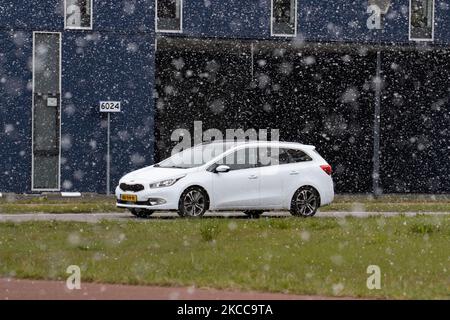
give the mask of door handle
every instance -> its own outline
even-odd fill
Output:
[[[300,173],[297,171],[292,171],[291,170],[290,175],[297,175]]]
[[[252,175],[247,178],[249,179],[256,179],[259,177],[255,175]]]

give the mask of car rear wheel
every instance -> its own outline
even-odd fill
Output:
[[[184,191],[180,197],[178,214],[183,217],[189,217],[194,218],[203,216],[207,210],[209,205],[209,199],[207,194],[202,188],[198,187],[190,187]]]
[[[129,211],[135,216],[139,218],[148,218],[155,212],[152,210],[146,209],[134,208]]]
[[[318,191],[312,187],[306,186],[298,189],[295,193],[291,201],[291,211],[290,209],[291,214],[295,216],[306,217],[311,217],[315,215],[317,211],[320,206],[320,197]]]
[[[245,213],[245,214],[251,218],[257,219],[258,218],[262,215],[264,211],[260,210],[247,210],[243,212]]]

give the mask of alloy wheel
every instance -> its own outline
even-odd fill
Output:
[[[205,197],[201,191],[194,189],[186,193],[183,200],[184,211],[186,216],[197,217],[198,217],[204,214],[206,204]]]
[[[292,207],[292,213],[295,215],[306,217],[314,216],[320,204],[319,201],[319,197],[317,193],[314,189],[310,188],[300,188],[296,193],[293,200]]]

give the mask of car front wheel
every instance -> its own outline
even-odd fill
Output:
[[[130,212],[135,216],[139,218],[148,218],[155,212],[152,210],[136,208],[132,208],[134,209],[130,209]]]
[[[180,197],[178,214],[183,217],[202,217],[208,209],[209,203],[208,195],[206,193],[202,188],[198,187],[190,187],[184,191]]]
[[[294,195],[291,201],[291,211],[290,209],[291,214],[295,216],[306,217],[311,217],[315,215],[317,211],[320,206],[320,198],[319,194],[316,189],[306,186],[307,187],[302,187],[297,190]]]

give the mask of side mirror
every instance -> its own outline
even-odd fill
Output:
[[[222,165],[218,166],[215,170],[216,173],[225,173],[230,171],[230,167],[226,165]]]

